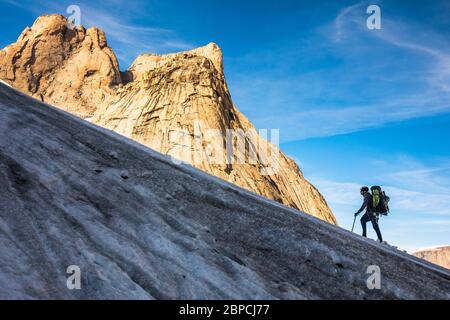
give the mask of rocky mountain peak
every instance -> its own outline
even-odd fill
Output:
[[[115,54],[108,46],[104,32],[97,28],[86,29],[82,27],[76,28],[70,28],[67,19],[63,16],[54,14],[39,17],[31,27],[24,30],[16,43],[10,45],[0,51],[0,77],[22,91],[38,99],[57,106],[64,105],[66,110],[84,118],[92,117],[98,103],[106,102],[113,94],[112,87],[122,83],[118,64]]]

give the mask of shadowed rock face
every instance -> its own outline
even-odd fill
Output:
[[[167,157],[121,136],[81,120],[69,114],[39,102],[0,83],[0,299],[73,299],[77,298],[94,299],[340,299],[450,299],[450,272],[424,261],[381,245],[223,181],[185,164],[176,165]],[[74,264],[81,268],[82,290],[68,290],[66,286],[66,268]],[[366,282],[368,277],[366,273],[368,265],[378,265],[381,271],[381,290],[368,290]]]
[[[415,256],[419,258],[424,259],[432,263],[436,264],[445,268],[450,269],[450,246],[444,246],[442,247],[438,247],[420,250],[414,253],[414,257]]]
[[[247,118],[239,112],[232,102],[223,71],[222,54],[218,46],[213,44],[187,52],[164,55],[145,54],[138,57],[129,70],[120,73],[115,55],[107,45],[105,34],[100,29],[68,28],[66,18],[58,14],[39,17],[32,27],[24,30],[17,42],[0,51],[0,78],[27,94],[130,138],[163,153],[185,161],[206,172],[259,194],[310,214],[331,223],[336,224],[336,220],[325,200],[315,187],[305,180],[298,166],[275,146],[261,138]],[[234,138],[226,140],[228,130],[233,130]],[[245,150],[252,155],[254,159],[245,158]],[[213,135],[209,129],[216,130]]]

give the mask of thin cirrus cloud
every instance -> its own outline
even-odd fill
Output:
[[[349,20],[357,22],[361,20],[356,17],[355,13],[357,9],[365,8],[363,6],[368,4],[365,2],[361,2],[341,9],[341,10],[333,22],[335,32],[331,34],[334,42],[339,42],[344,36],[344,30],[348,24]]]
[[[450,195],[450,185],[448,182],[448,176],[450,176],[450,167],[440,167],[438,168],[430,168],[410,170],[400,171],[388,174],[381,174],[380,178],[394,183],[413,186],[422,190],[426,190],[429,192],[446,195]]]
[[[334,21],[335,30],[332,34],[333,41],[338,42],[347,37],[353,36],[356,29],[357,32],[369,34],[390,45],[419,54],[423,54],[429,58],[430,62],[429,68],[423,73],[423,77],[429,80],[430,85],[447,92],[450,92],[450,56],[449,51],[448,38],[427,30],[424,26],[408,25],[402,22],[400,18],[396,19],[383,17],[383,29],[376,32],[371,32],[366,29],[361,12],[367,6],[368,2],[364,1],[344,9],[339,14]]]
[[[417,25],[404,23],[401,18],[388,18],[383,15],[382,20],[383,27],[382,30],[370,31],[366,28],[364,22],[365,16],[361,15],[361,11],[365,9],[368,4],[368,1],[363,1],[347,8],[343,9],[336,18],[334,24],[335,30],[331,32],[332,37],[335,42],[363,33],[379,40],[383,43],[397,48],[406,51],[411,54],[411,59],[416,59],[420,57],[421,62],[424,61],[426,66],[420,71],[414,74],[418,81],[426,82],[429,86],[424,86],[421,93],[414,98],[417,102],[412,101],[406,104],[406,109],[411,111],[402,114],[405,119],[427,115],[428,111],[431,115],[442,112],[450,112],[450,56],[449,51],[448,38],[434,32],[426,29],[423,24]],[[423,101],[428,99],[428,104],[424,106]],[[432,100],[439,102],[433,105]],[[423,109],[416,111],[413,109]],[[395,117],[391,120],[397,120]]]
[[[121,65],[126,68],[138,55],[146,53],[163,53],[191,49],[193,45],[180,39],[173,30],[156,27],[143,26],[134,22],[138,18],[149,18],[143,16],[143,12],[140,8],[144,7],[146,2],[135,1],[132,6],[120,1],[108,1],[108,10],[103,10],[88,2],[79,1],[75,4],[81,8],[81,24],[86,27],[98,27],[104,31],[108,39],[109,45],[113,47]],[[34,1],[26,1],[4,0],[9,4],[37,15],[52,13],[59,13],[70,16],[66,11],[69,6],[73,4],[71,1],[51,1],[45,0],[38,3]]]
[[[250,81],[255,75],[236,77],[237,81],[234,87],[238,88],[250,83],[249,93],[237,91],[238,105],[243,105],[244,112],[249,113],[252,119],[258,127],[281,128],[281,138],[283,142],[350,133],[412,119],[437,115],[450,112],[450,64],[449,45],[447,39],[438,33],[402,19],[382,15],[382,30],[369,30],[366,26],[366,10],[368,2],[361,2],[340,10],[334,20],[317,28],[310,44],[310,51],[320,52],[325,51],[340,61],[338,65],[333,65],[309,73],[288,74],[282,79],[271,77],[258,76],[258,81]],[[258,105],[259,112],[251,111]],[[282,108],[283,112],[271,113]]]
[[[357,106],[352,106],[340,108],[334,107],[323,107],[269,117],[260,118],[256,120],[259,127],[263,127],[267,128],[271,127],[282,128],[283,138],[283,142],[306,139],[316,137],[322,137],[355,132],[362,130],[381,126],[386,124],[420,117],[436,115],[450,111],[450,105],[430,93],[429,95],[419,95],[406,98],[400,98],[382,103],[373,105]]]

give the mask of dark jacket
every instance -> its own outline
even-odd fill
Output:
[[[369,209],[373,206],[371,206],[372,199],[372,195],[368,192],[364,194],[364,201],[361,207],[357,212],[357,214],[359,214],[365,210],[366,209],[367,209],[366,212],[372,211]]]

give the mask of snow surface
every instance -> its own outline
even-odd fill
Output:
[[[65,112],[37,101],[0,83],[0,299],[314,299],[450,299],[450,273],[446,270],[386,246],[381,245],[218,179],[185,164],[177,165],[170,158],[108,130],[100,128]],[[71,265],[79,265],[82,273],[82,290],[68,290],[66,268]],[[381,290],[368,290],[366,268],[371,265],[378,265],[383,273]]]

